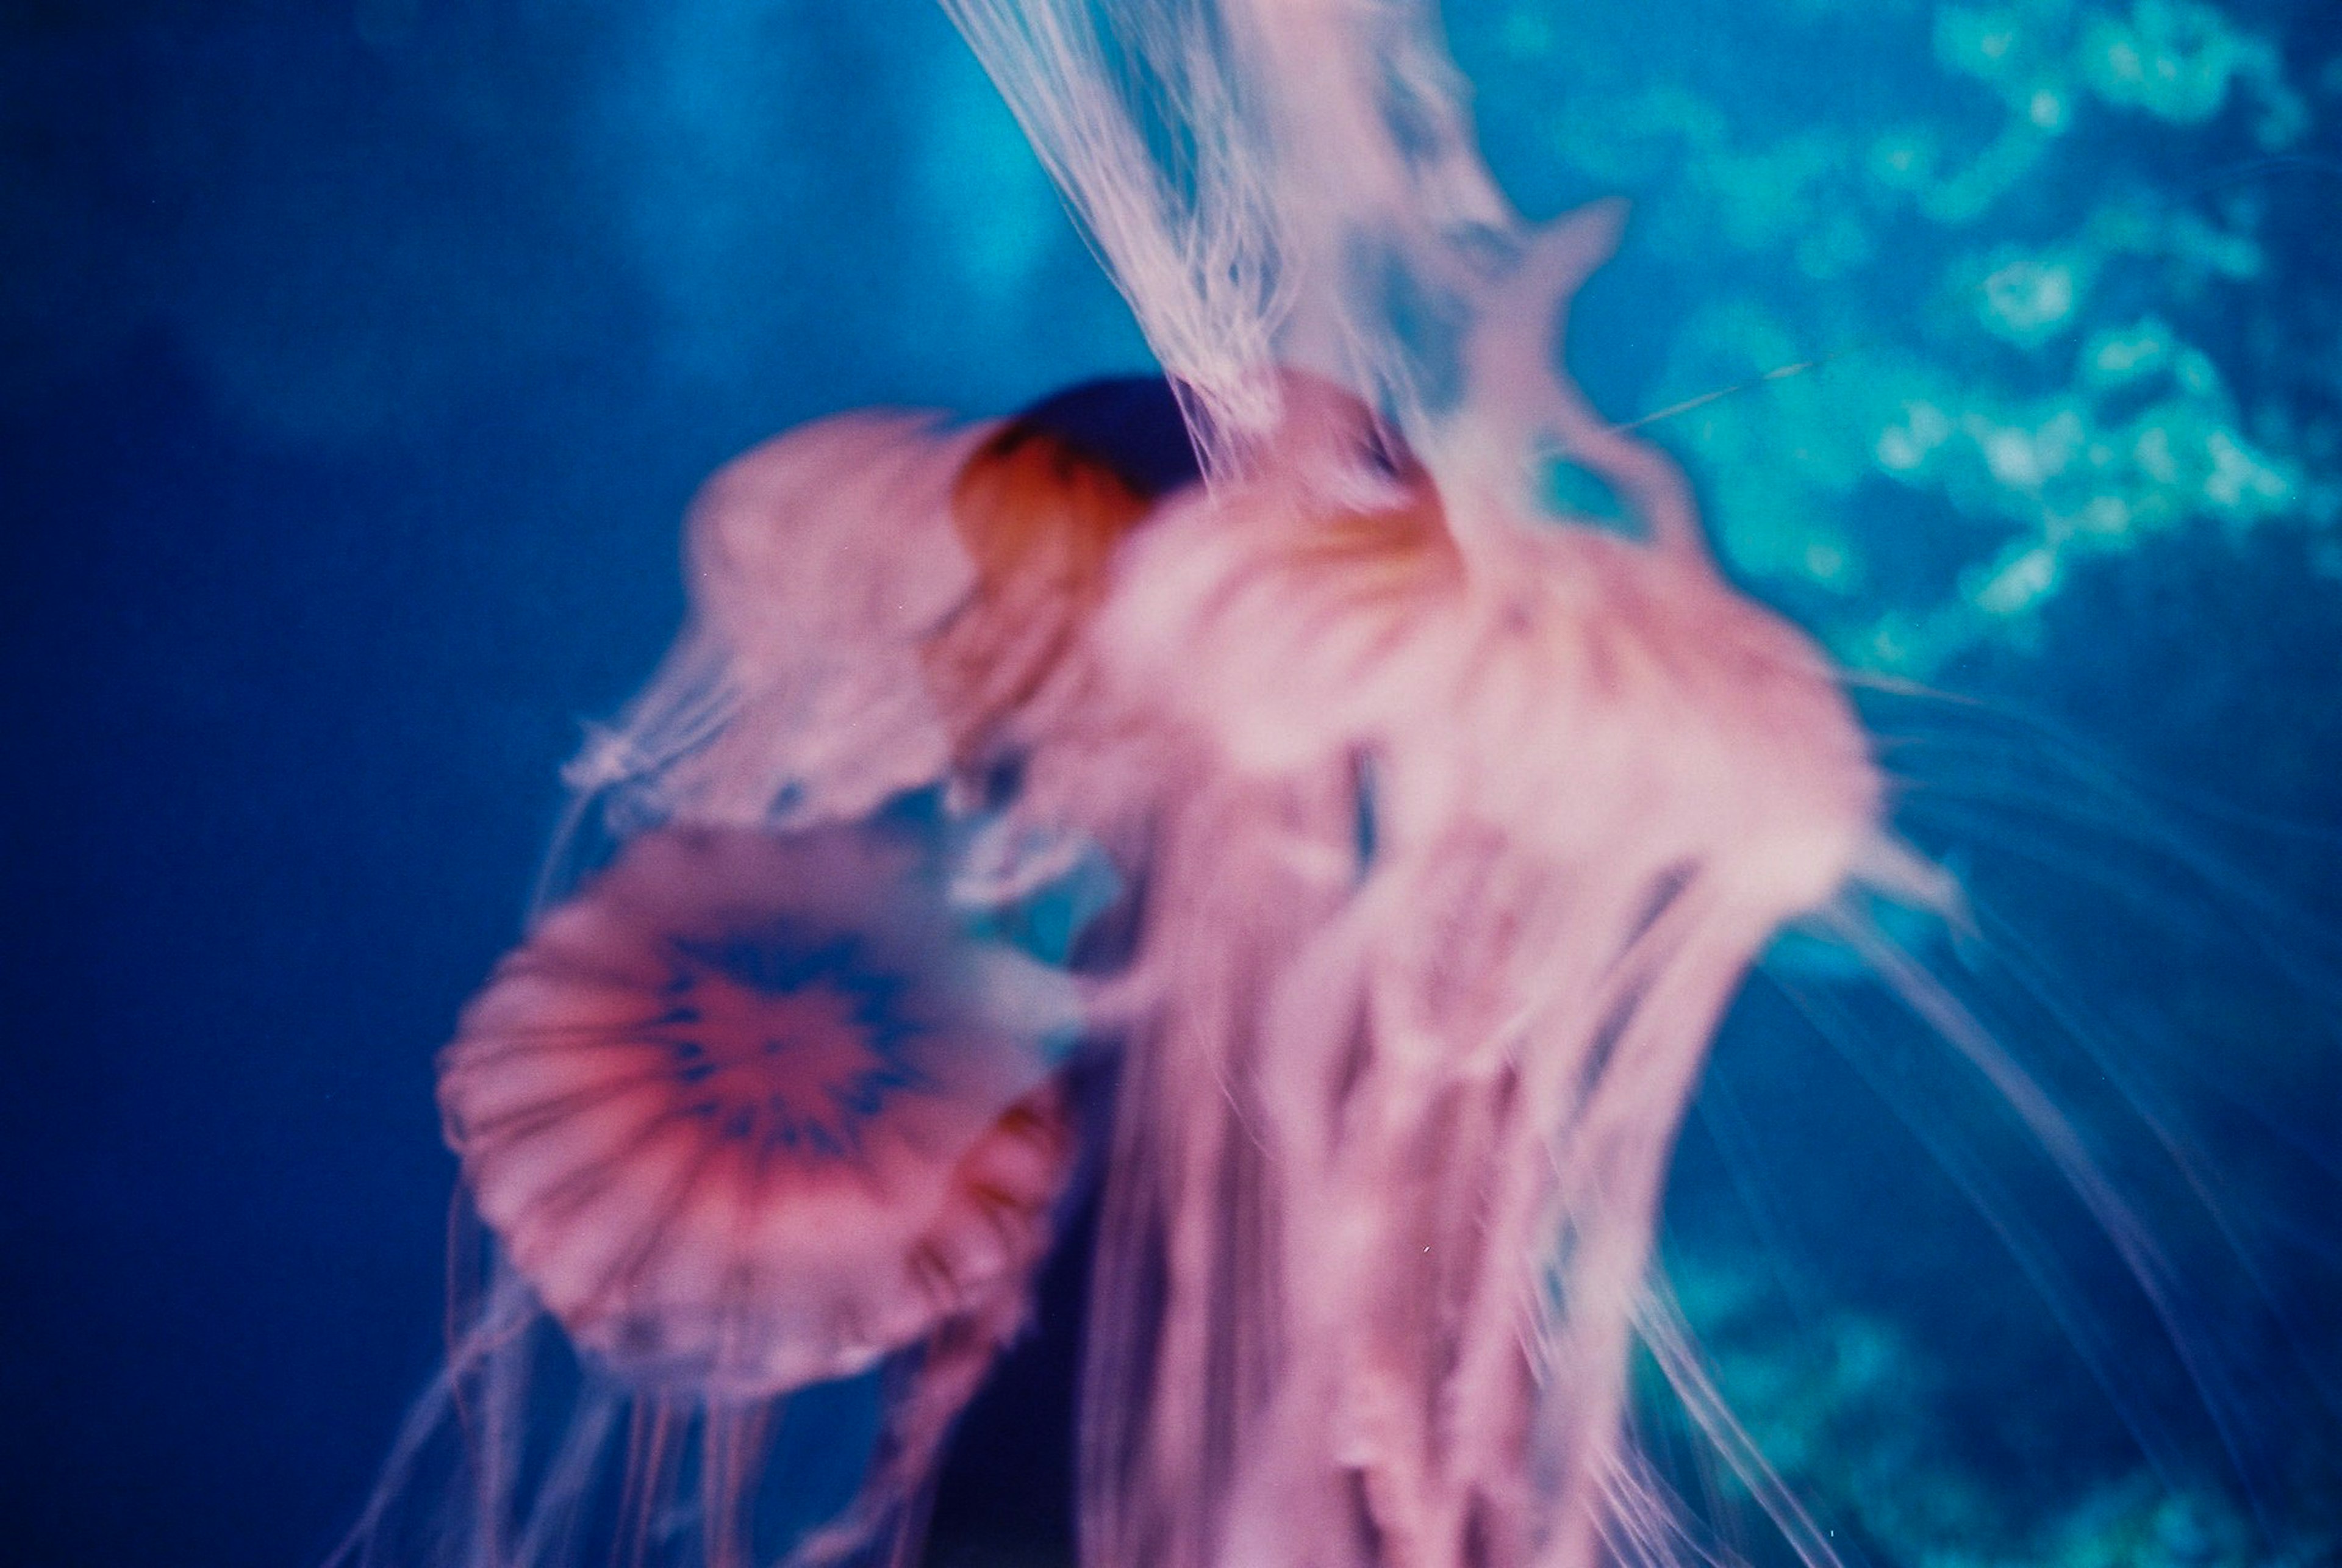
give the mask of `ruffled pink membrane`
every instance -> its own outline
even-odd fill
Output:
[[[579,1347],[631,1383],[686,1387],[706,1399],[756,1399],[862,1371],[1005,1287],[1015,1294],[1042,1248],[1064,1164],[1065,1131],[1048,1106],[1046,1056],[998,1005],[1013,960],[962,952],[946,924],[908,897],[909,857],[880,836],[840,828],[782,838],[735,830],[673,828],[639,838],[578,897],[549,913],[470,1005],[440,1064],[440,1106],[475,1203],[531,1287]]]

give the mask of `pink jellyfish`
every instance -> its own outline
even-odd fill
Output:
[[[1043,1249],[1068,1144],[1065,1111],[1036,1040],[1046,1034],[1047,990],[1017,961],[961,943],[905,890],[908,856],[879,836],[833,829],[784,837],[678,826],[637,838],[579,897],[549,912],[469,1007],[440,1064],[440,1105],[475,1207],[577,1348],[631,1383],[742,1401],[854,1373],[957,1318],[1016,1312],[1022,1280]]]
[[[1778,925],[1828,901],[1872,840],[1879,791],[1864,742],[1826,664],[1797,634],[1726,590],[1702,564],[1592,530],[1462,508],[1417,471],[1346,494],[1293,483],[1339,454],[1273,451],[1259,481],[1229,484],[1158,520],[1132,549],[1132,601],[1110,604],[1101,634],[1124,693],[1174,693],[1179,778],[1156,819],[1089,1353],[1085,1519],[1098,1562],[1165,1563],[1591,1563],[1595,1532],[1624,1504],[1614,1453],[1626,1349],[1671,1136],[1722,1005]],[[1376,447],[1355,408],[1294,412],[1292,440],[1353,444],[1349,474],[1365,482]]]

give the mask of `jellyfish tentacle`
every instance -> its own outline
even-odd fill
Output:
[[[799,1543],[789,1555],[789,1568],[826,1568],[876,1546],[886,1563],[900,1568],[915,1553],[942,1444],[1000,1353],[1023,1331],[1030,1313],[1030,1280],[1052,1241],[1054,1213],[1071,1171],[1076,1144],[1070,1104],[1062,1085],[1053,1081],[1010,1107],[963,1161],[954,1210],[939,1216],[922,1249],[935,1248],[940,1259],[952,1246],[948,1233],[977,1223],[990,1228],[1002,1253],[996,1269],[978,1278],[955,1277],[925,1338],[891,1368],[886,1426],[857,1496],[846,1512]]]
[[[1613,254],[1621,237],[1627,205],[1616,198],[1592,204],[1531,232],[1468,328],[1463,352],[1472,418],[1444,427],[1434,448],[1434,466],[1457,477],[1509,474],[1517,490],[1506,499],[1516,505],[1526,495],[1539,448],[1548,444],[1607,483],[1640,518],[1644,534],[1657,548],[1689,562],[1706,563],[1706,545],[1684,475],[1662,450],[1604,420],[1575,384],[1558,370],[1567,303],[1583,283]],[[1459,443],[1478,449],[1447,457],[1447,449]]]

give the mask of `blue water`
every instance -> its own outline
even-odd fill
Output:
[[[826,410],[881,402],[997,411],[1086,375],[1144,366],[1144,348],[973,63],[918,2],[32,1],[0,22],[0,549],[14,694],[5,834],[10,1086],[2,1094],[0,1557],[32,1567],[310,1563],[350,1522],[402,1410],[436,1362],[451,1164],[431,1109],[431,1059],[462,999],[512,937],[581,720],[610,713],[651,669],[681,614],[675,522],[697,479],[751,441]],[[1911,124],[1963,156],[1988,145],[2016,102],[1918,5],[1458,5],[1456,45],[1480,83],[1491,164],[1536,214],[1623,185],[1643,204],[1625,255],[1587,294],[1572,359],[1605,408],[1624,419],[1792,361],[1845,356],[1653,429],[1692,466],[1737,574],[1860,662],[2016,705],[2119,760],[2230,878],[2172,882],[2055,809],[2117,814],[1988,746],[1969,774],[2000,814],[1911,828],[2029,931],[2062,995],[2169,1046],[2139,1058],[2213,1124],[2239,1210],[2288,1227],[2269,1254],[2297,1343],[2263,1325],[2237,1356],[2278,1381],[2342,1376],[2333,1193],[2342,1090],[2320,962],[2341,926],[2342,417],[2342,44],[2318,0],[2232,5],[2236,75],[2212,112],[2129,105],[2076,64],[2128,9],[2040,4],[2014,33],[2073,120],[1975,216],[1918,215],[1874,173],[1887,132]],[[2136,1383],[2206,1475],[2208,1548],[2118,1500],[2136,1447],[2007,1268],[1969,1291],[1992,1239],[1884,1104],[1765,990],[1724,1042],[1721,1101],[1688,1134],[1673,1233],[1686,1255],[1789,1281],[1757,1306],[1701,1300],[1745,1384],[1787,1383],[1794,1471],[1883,1564],[1945,1535],[2099,1541],[2097,1562],[2260,1561],[2219,1533],[2250,1513],[2115,1263],[2071,1213],[2044,1217]],[[2278,489],[2158,488],[2134,464],[2102,482],[2149,526],[2057,560],[2056,590],[2012,613],[1979,586],[2030,537],[2034,506],[1967,457],[1890,471],[1875,441],[1922,392],[1954,413],[2038,431],[2063,411],[2130,440],[2159,420],[2176,451],[2242,450]],[[2309,1401],[2260,1406],[2241,1466],[2263,1472],[2270,1539],[2342,1541],[2342,1450]],[[939,1543],[1059,1539],[1060,1450],[1010,1461],[996,1443],[963,1463]],[[2212,370],[2109,387],[2080,378],[2083,345],[2153,319]],[[1036,1360],[985,1416],[1001,1432],[1065,1399],[1063,1365]],[[2055,1182],[1977,1131],[2023,1208],[2055,1209]],[[2038,305],[2063,266],[2080,303],[2040,327],[1972,305]],[[2010,853],[2027,822],[2113,893]],[[2072,1062],[2044,1069],[2082,1115],[2119,1107]],[[2171,1249],[2192,1263],[2220,1248],[2175,1199]],[[2120,189],[2160,250],[2092,215]],[[2030,1425],[1995,1418],[2010,1387],[2045,1393]],[[1948,1120],[1984,1124],[1954,1086],[1927,1091]],[[1868,1514],[1839,1496],[1885,1488],[1916,1501]]]

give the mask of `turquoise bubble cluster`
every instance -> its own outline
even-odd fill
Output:
[[[1694,472],[1720,553],[1756,591],[1786,602],[1853,665],[1924,676],[1992,638],[2022,641],[2081,560],[2179,530],[2297,524],[2336,538],[2342,507],[2333,394],[2342,385],[2342,311],[2309,309],[2265,230],[2285,215],[2342,215],[2342,174],[2305,153],[2342,113],[2342,61],[2287,61],[2275,39],[2197,0],[2016,0],[1975,5],[1783,0],[1762,49],[1688,48],[1654,30],[1579,15],[1566,28],[1536,2],[1454,24],[1481,88],[1492,155],[1510,184],[1561,200],[1616,189],[1637,197],[1636,243],[1647,265],[1681,274],[1678,317],[1641,324],[1665,341],[1644,406],[1688,408],[1648,425]],[[2300,397],[2301,365],[2323,364],[2324,398]]]
[[[1678,1251],[1666,1265],[1680,1307],[1699,1328],[1714,1382],[1758,1453],[1839,1551],[1858,1547],[1866,1560],[1924,1568],[2302,1568],[2330,1561],[2342,1541],[2297,1536],[2276,1547],[2261,1537],[2237,1504],[2222,1494],[2140,1472],[2113,1475],[2059,1506],[2012,1510],[2006,1483],[1987,1483],[1947,1435],[1950,1378],[1892,1322],[1846,1306],[1790,1310],[1779,1296],[1756,1284],[1767,1272],[1757,1261],[1701,1258]]]

